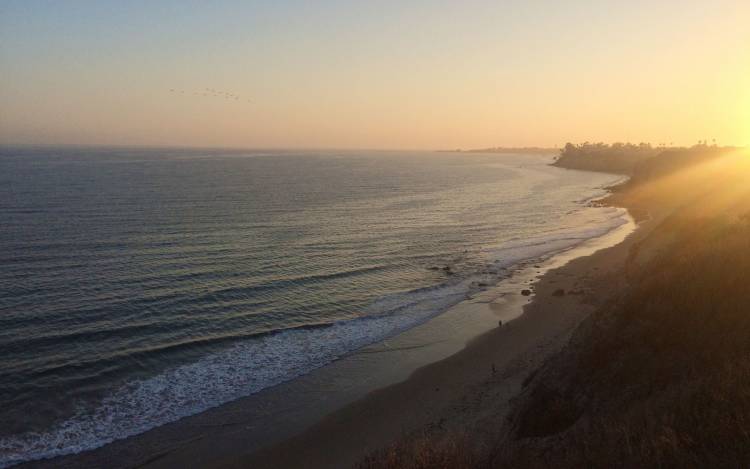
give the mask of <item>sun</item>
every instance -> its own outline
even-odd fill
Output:
[[[740,122],[739,129],[741,141],[737,143],[747,149],[750,149],[750,88],[745,90],[744,94],[739,101],[740,105],[739,111],[737,116]]]

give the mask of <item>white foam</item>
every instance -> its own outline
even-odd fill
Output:
[[[566,225],[550,232],[515,240],[505,243],[499,247],[488,250],[489,256],[498,265],[502,267],[508,267],[527,260],[531,261],[541,258],[545,258],[578,245],[589,239],[602,236],[628,222],[626,209],[611,207],[602,207],[600,208],[589,208],[571,215]],[[576,226],[577,222],[582,224]]]
[[[189,364],[178,367],[151,378],[127,384],[104,398],[94,410],[81,410],[74,416],[44,432],[29,432],[0,440],[0,468],[25,461],[81,452],[127,437],[257,392],[267,387],[292,379],[333,361],[347,353],[415,326],[463,299],[469,284],[465,281],[453,285],[410,292],[383,299],[372,305],[369,311],[373,316],[334,324],[328,327],[289,330],[248,340]]]
[[[476,275],[457,279],[451,283],[383,297],[369,306],[362,318],[336,323],[328,327],[289,330],[244,341],[192,363],[177,367],[152,378],[132,382],[108,394],[94,410],[82,409],[72,417],[43,432],[30,432],[0,439],[0,467],[6,467],[20,462],[75,453],[96,448],[116,440],[141,433],[153,428],[257,392],[265,388],[295,378],[369,344],[383,340],[426,321],[462,300],[471,289]],[[538,236],[513,241],[488,252],[495,266],[509,267],[520,262],[536,259],[570,248],[588,239],[603,235],[626,222],[623,210],[608,208],[587,208],[573,215],[566,226]],[[584,221],[582,229],[576,226]]]

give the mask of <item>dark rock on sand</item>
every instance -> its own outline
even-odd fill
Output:
[[[524,296],[530,296],[532,292],[528,289],[525,289],[521,291],[521,294]]]

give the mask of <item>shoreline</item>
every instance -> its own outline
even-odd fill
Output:
[[[635,230],[633,218],[626,212],[627,222],[598,237],[587,239],[576,245],[539,258],[526,260],[512,269],[512,275],[493,286],[474,294],[428,321],[428,325],[452,317],[469,317],[469,321],[459,325],[451,324],[458,336],[419,345],[420,350],[416,355],[411,351],[400,353],[398,347],[409,348],[409,339],[402,338],[419,331],[425,324],[400,334],[397,340],[387,340],[385,346],[376,344],[351,354],[355,357],[375,352],[384,352],[401,362],[393,369],[382,370],[380,379],[366,376],[369,386],[349,393],[341,403],[313,403],[316,409],[298,414],[305,423],[273,421],[274,429],[263,429],[260,438],[255,423],[259,413],[247,412],[248,408],[266,406],[281,399],[269,395],[283,394],[290,383],[283,383],[260,392],[160,427],[84,452],[24,463],[18,467],[96,467],[106,463],[109,467],[174,467],[199,461],[202,466],[232,465],[245,459],[245,453],[251,452],[254,458],[303,436],[329,418],[383,390],[411,381],[426,368],[446,361],[472,347],[486,335],[510,329],[538,295],[524,296],[520,292],[537,284],[541,273],[545,273],[571,261],[606,247],[602,243],[618,244],[609,239],[618,232]],[[327,378],[323,372],[316,385]],[[349,356],[333,364],[345,363]],[[432,335],[429,331],[422,334],[421,338]],[[505,325],[497,329],[498,319]]]
[[[521,304],[504,301],[500,303],[485,302],[487,308],[508,313],[508,308],[521,308],[513,320],[471,339],[462,349],[447,357],[419,368],[406,380],[377,390],[331,414],[298,435],[240,457],[228,457],[211,466],[227,468],[251,467],[255,468],[294,467],[326,468],[351,467],[374,451],[386,447],[400,438],[422,434],[459,433],[488,434],[482,420],[497,421],[507,416],[513,399],[521,394],[525,383],[544,362],[563,348],[578,325],[601,304],[622,289],[617,275],[625,263],[631,245],[644,237],[654,225],[652,219],[637,223],[629,213],[630,222],[601,237],[588,240],[573,248],[556,254],[533,267],[547,270],[541,275],[517,276],[515,282],[489,289],[486,296],[493,296],[493,290],[511,287],[511,291],[500,292],[503,298],[509,293],[522,298],[519,292],[531,284],[534,294]],[[621,230],[628,230],[621,238],[607,244],[606,238]],[[454,308],[471,304],[472,300],[467,300]],[[172,464],[158,464],[152,467],[172,467]],[[590,252],[575,252],[581,248]]]

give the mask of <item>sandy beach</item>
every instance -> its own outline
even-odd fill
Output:
[[[420,369],[403,382],[371,393],[367,397],[332,414],[300,435],[254,453],[221,461],[217,466],[232,468],[250,467],[257,468],[288,467],[336,468],[351,467],[371,452],[388,445],[400,437],[424,433],[429,435],[443,432],[481,434],[498,430],[485,423],[501,421],[508,412],[513,399],[522,391],[526,379],[550,357],[565,345],[576,326],[601,304],[618,293],[622,279],[620,274],[631,246],[646,235],[653,225],[653,220],[641,221],[635,231],[628,225],[603,238],[592,241],[537,266],[537,273],[547,269],[543,276],[515,276],[513,281],[485,293],[482,297],[457,305],[468,313],[477,308],[500,310],[514,307],[506,300],[498,299],[498,294],[521,296],[521,289],[534,286],[533,300],[521,306],[523,314],[470,342],[465,349],[448,358]]]

